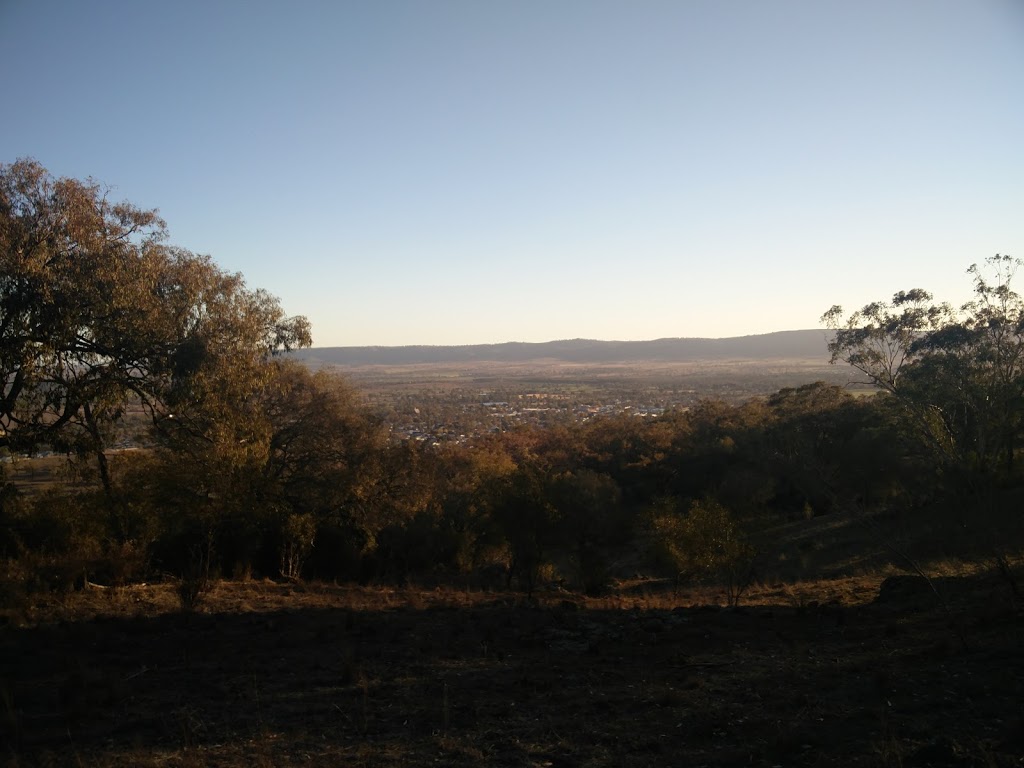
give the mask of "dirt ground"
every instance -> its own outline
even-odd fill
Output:
[[[948,610],[913,578],[897,577],[880,590],[881,577],[760,589],[738,610],[702,605],[702,596],[638,585],[600,601],[555,593],[531,602],[512,594],[441,590],[395,590],[257,583],[219,585],[198,613],[181,614],[169,586],[94,589],[35,606],[0,629],[2,760],[13,766],[786,766],[1024,766],[1024,615],[1007,582],[984,574],[940,581]]]

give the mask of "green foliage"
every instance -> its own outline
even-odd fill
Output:
[[[725,577],[729,591],[730,603],[735,604],[750,578],[756,551],[745,539],[739,525],[727,509],[714,499],[707,498],[691,502],[686,514],[680,514],[671,501],[665,499],[652,510],[651,524],[654,535],[654,553],[658,562],[681,580],[710,577]]]
[[[1020,260],[998,255],[968,269],[974,280],[974,299],[956,311],[944,304],[934,304],[930,294],[920,290],[898,293],[890,304],[872,303],[844,320],[841,307],[833,307],[822,319],[836,332],[830,347],[833,362],[843,360],[866,374],[870,381],[896,398],[906,413],[922,447],[950,481],[965,487],[975,487],[993,477],[1012,475],[1024,417],[1024,302],[1010,285]]]
[[[855,398],[841,388],[817,382],[793,389],[784,389],[767,399],[771,420],[763,435],[762,449],[766,467],[775,479],[779,493],[788,495],[789,512],[808,505],[821,514],[833,510],[840,498],[873,499],[881,503],[897,492],[892,485],[906,474],[907,465],[902,458],[900,443],[877,407],[879,401]]]
[[[0,167],[0,443],[28,449],[43,442],[96,458],[105,490],[111,491],[104,450],[112,433],[111,425],[121,419],[129,405],[142,406],[164,433],[184,445],[184,436],[231,445],[220,418],[210,417],[246,402],[267,358],[276,351],[310,344],[308,322],[303,318],[286,318],[275,298],[264,292],[248,290],[240,276],[220,272],[209,259],[166,245],[167,229],[155,212],[108,201],[107,192],[94,182],[52,178],[37,162],[25,160]]]
[[[542,428],[519,427],[441,446],[389,440],[384,426],[347,382],[280,357],[279,352],[311,344],[307,321],[286,316],[275,298],[202,257],[166,244],[166,228],[155,212],[111,202],[96,183],[53,178],[33,160],[0,167],[0,446],[5,458],[46,445],[69,454],[77,486],[29,495],[0,477],[0,557],[19,590],[67,589],[92,577],[115,583],[160,573],[176,579],[183,608],[192,610],[218,573],[404,580],[419,574],[468,577],[501,567],[529,593],[562,570],[590,595],[604,591],[645,532],[661,568],[680,577],[723,580],[734,603],[752,573],[754,555],[743,530],[773,517],[815,516],[848,506],[881,511],[918,505],[949,489],[981,490],[1020,482],[1017,460],[1024,426],[1024,302],[1010,287],[1018,261],[1001,255],[971,269],[975,299],[957,311],[917,289],[871,304],[847,318],[836,306],[824,318],[834,332],[830,355],[861,370],[884,393],[857,399],[841,388],[817,382],[737,405],[713,397],[656,418],[610,417],[573,425],[554,417]],[[108,450],[124,434],[140,436],[146,450],[121,454]],[[423,405],[426,420],[454,418],[452,410]]]
[[[382,442],[379,428],[361,412],[351,389],[328,374],[315,374],[290,363],[270,361],[241,408],[224,410],[216,433],[201,442],[185,433],[183,446],[175,438],[120,467],[117,489],[123,496],[125,509],[135,510],[155,528],[152,547],[158,567],[183,578],[194,569],[199,544],[205,568],[227,573],[253,572],[299,578],[323,527],[360,536],[353,521],[366,518],[381,461]]]
[[[96,493],[67,494],[54,490],[6,507],[1,525],[5,534],[5,558],[26,593],[43,592],[67,592],[99,573],[108,577],[108,543],[104,537],[105,511]]]
[[[559,542],[568,549],[580,585],[587,594],[596,595],[607,589],[611,574],[610,570],[612,556],[622,550],[624,544],[631,541],[633,517],[627,513],[622,503],[622,493],[617,483],[610,476],[587,470],[557,475],[552,481],[551,493],[557,517],[557,537]]]
[[[283,577],[293,580],[301,578],[303,567],[313,548],[316,539],[317,527],[317,521],[311,513],[291,513],[286,517],[282,526],[281,566],[280,572]]]
[[[494,510],[495,520],[508,544],[510,558],[508,568],[509,579],[518,578],[528,594],[532,594],[537,586],[542,571],[556,539],[556,511],[548,493],[546,475],[535,465],[524,465],[500,481],[495,493]]]

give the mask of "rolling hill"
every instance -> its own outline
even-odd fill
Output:
[[[517,363],[535,361],[574,363],[687,362],[737,360],[810,360],[828,362],[826,331],[817,329],[774,332],[767,334],[715,339],[707,338],[666,338],[648,341],[606,341],[579,339],[534,343],[512,342],[496,344],[453,346],[411,346],[325,347],[293,352],[295,358],[311,364],[340,366],[395,365],[494,362]]]

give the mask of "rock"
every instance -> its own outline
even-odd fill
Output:
[[[920,575],[896,575],[887,577],[881,584],[878,595],[875,602],[882,604],[904,604],[908,603],[920,605],[924,601],[934,600],[934,592],[928,580]]]

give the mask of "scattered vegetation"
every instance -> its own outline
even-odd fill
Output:
[[[656,764],[670,744],[700,751],[704,764],[835,764],[833,754],[864,764],[1009,764],[1024,751],[1011,734],[1024,719],[1004,683],[1019,672],[1021,443],[1024,414],[1024,304],[1010,286],[1018,261],[1001,255],[972,270],[976,298],[957,311],[914,289],[845,317],[838,306],[827,313],[833,359],[863,373],[880,394],[857,398],[844,387],[817,381],[738,402],[709,398],[640,418],[623,414],[483,430],[440,444],[390,439],[387,418],[346,381],[280,354],[312,343],[306,320],[286,317],[276,300],[202,258],[168,244],[157,214],[114,203],[93,183],[52,178],[32,160],[0,167],[0,591],[5,658],[40,658],[0,677],[0,717],[8,756],[20,764],[141,764],[168,748],[182,764],[286,763],[305,751],[366,764]],[[869,720],[828,746],[820,722],[846,719],[867,704]],[[110,717],[142,712],[129,728],[141,751],[116,751]],[[988,677],[990,687],[943,673],[942,691],[925,680],[935,666]],[[1003,707],[988,731],[962,697]],[[838,578],[860,579],[859,594],[835,593]],[[930,711],[939,700],[958,726],[949,730]],[[947,577],[934,564],[956,563],[965,573]],[[102,659],[90,633],[115,649]],[[914,575],[887,581],[894,564]],[[946,738],[928,753],[930,734]],[[512,691],[506,701],[481,692]]]

